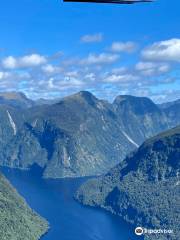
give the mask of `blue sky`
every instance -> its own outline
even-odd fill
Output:
[[[48,98],[59,97],[83,90],[89,90],[98,96],[112,100],[117,94],[131,94],[139,96],[147,96],[158,102],[173,100],[180,97],[179,71],[180,61],[180,0],[174,0],[172,5],[169,0],[158,0],[152,3],[129,5],[66,3],[56,0],[1,0],[0,17],[0,27],[1,31],[0,44],[0,91],[23,91],[30,97],[34,98],[43,97]]]

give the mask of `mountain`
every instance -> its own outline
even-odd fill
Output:
[[[28,207],[25,201],[16,191],[5,178],[4,176],[0,174],[0,240],[11,240],[9,239],[17,240],[38,240],[48,230],[48,226],[47,222]]]
[[[141,145],[139,149],[132,153],[123,161],[115,167],[110,170],[106,175],[88,181],[80,187],[76,195],[77,200],[86,205],[103,208],[122,217],[136,226],[141,226],[148,229],[167,229],[175,231],[171,234],[159,235],[145,235],[145,239],[175,240],[180,239],[180,235],[179,231],[180,227],[180,210],[179,206],[180,200],[180,178],[179,174],[180,170],[180,125],[178,127],[151,138]]]
[[[124,135],[118,123],[112,106],[104,101],[99,100],[91,94],[87,92],[82,92],[65,98],[56,104],[39,106],[29,109],[25,114],[25,120],[23,125],[16,133],[8,144],[4,147],[0,153],[1,164],[6,166],[22,168],[27,168],[36,163],[44,169],[44,177],[58,178],[59,177],[72,177],[94,175],[102,174],[123,159],[128,152],[135,148],[134,144]]]
[[[32,107],[34,104],[34,102],[26,97],[26,95],[20,92],[0,92],[0,104],[5,105],[21,108],[25,108]]]
[[[180,99],[176,100],[176,101],[163,104],[160,105],[161,109],[163,109],[164,112],[170,121],[171,124],[176,125],[178,121],[179,123],[180,121]]]
[[[119,123],[128,135],[129,136],[139,145],[141,144],[148,138],[155,135],[160,132],[169,128],[169,120],[164,112],[155,104],[149,99],[145,97],[138,97],[126,95],[122,96],[119,96],[114,100],[113,105],[115,109],[116,115],[118,116],[119,122]],[[176,126],[176,122],[175,125],[173,126]]]
[[[43,105],[51,105],[59,102],[60,101],[60,97],[59,99],[57,98],[58,99],[54,98],[56,99],[52,99],[38,98],[40,99],[36,99],[34,102],[34,103],[36,106]]]
[[[179,104],[180,104],[180,99],[177,99],[177,100],[169,102],[165,102],[165,103],[158,104],[158,107],[162,109],[166,109],[174,105]]]
[[[148,138],[153,136],[173,126],[176,126],[180,120],[175,121],[168,117],[165,112],[156,105],[150,99],[130,96],[118,96],[112,104],[97,98],[89,92],[82,91],[78,93],[64,98],[53,104],[34,105],[33,107],[25,109],[7,105],[0,105],[0,140],[1,144],[0,153],[0,165],[24,169],[30,169],[35,163],[43,169],[43,177],[50,178],[75,177],[98,175],[103,174],[118,163],[124,159],[127,154],[136,149]]]

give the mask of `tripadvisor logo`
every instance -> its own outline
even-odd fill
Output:
[[[138,226],[135,230],[135,234],[139,236],[143,235],[143,228],[139,227]]]

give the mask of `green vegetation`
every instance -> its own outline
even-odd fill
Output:
[[[48,224],[45,219],[42,218],[30,209],[24,200],[9,183],[5,178],[5,177],[0,174],[0,240],[38,240],[44,234],[45,234],[48,229]]]
[[[180,126],[171,130],[161,134],[148,140],[135,152],[129,156],[121,163],[104,176],[90,180],[81,187],[75,196],[77,200],[86,205],[97,207],[101,207],[109,211],[122,217],[127,221],[137,226],[138,225],[152,229],[171,229],[175,232],[169,235],[151,236],[145,235],[146,239],[176,240],[180,239],[180,235],[179,231],[180,227],[180,178],[179,174],[180,170]]]
[[[0,152],[0,165],[16,168],[28,169],[35,164],[39,165],[43,170],[43,177],[48,178],[53,178],[74,177],[98,175],[105,173],[125,158],[128,153],[134,150],[146,139],[156,134],[180,123],[180,117],[174,118],[172,106],[170,114],[164,106],[163,109],[147,98],[128,96],[118,96],[112,104],[106,101],[98,99],[89,92],[83,91],[78,93],[64,98],[56,102],[39,105],[33,101],[33,103],[22,94],[3,94],[0,99],[0,112],[1,116],[0,123],[0,141],[1,145]],[[18,109],[16,106],[22,106]],[[16,99],[16,104],[13,100]]]

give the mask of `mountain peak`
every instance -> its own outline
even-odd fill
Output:
[[[82,97],[86,99],[91,98],[96,98],[91,92],[87,91],[81,91],[75,94],[76,95]]]
[[[23,108],[32,107],[34,103],[31,99],[27,98],[27,97],[24,93],[20,92],[17,92],[13,91],[11,92],[0,92],[0,104],[4,105],[8,105],[10,106]]]
[[[120,95],[116,97],[113,103],[120,103],[126,101],[132,102],[135,101],[139,102],[142,101],[152,102],[149,98],[145,97],[141,97],[129,95]]]
[[[138,114],[144,114],[148,112],[160,111],[159,110],[159,109],[156,105],[152,100],[146,97],[140,97],[128,95],[119,95],[121,96],[117,96],[114,101],[113,104],[116,108],[117,109],[121,109],[130,110],[135,113]]]
[[[73,100],[85,102],[89,104],[90,105],[95,105],[98,100],[93,94],[87,91],[81,91],[79,92],[74,94],[70,96],[64,98],[64,100]]]
[[[14,91],[10,92],[0,92],[0,97],[8,100],[14,100],[27,99],[26,95],[24,93],[20,92],[17,92]]]

